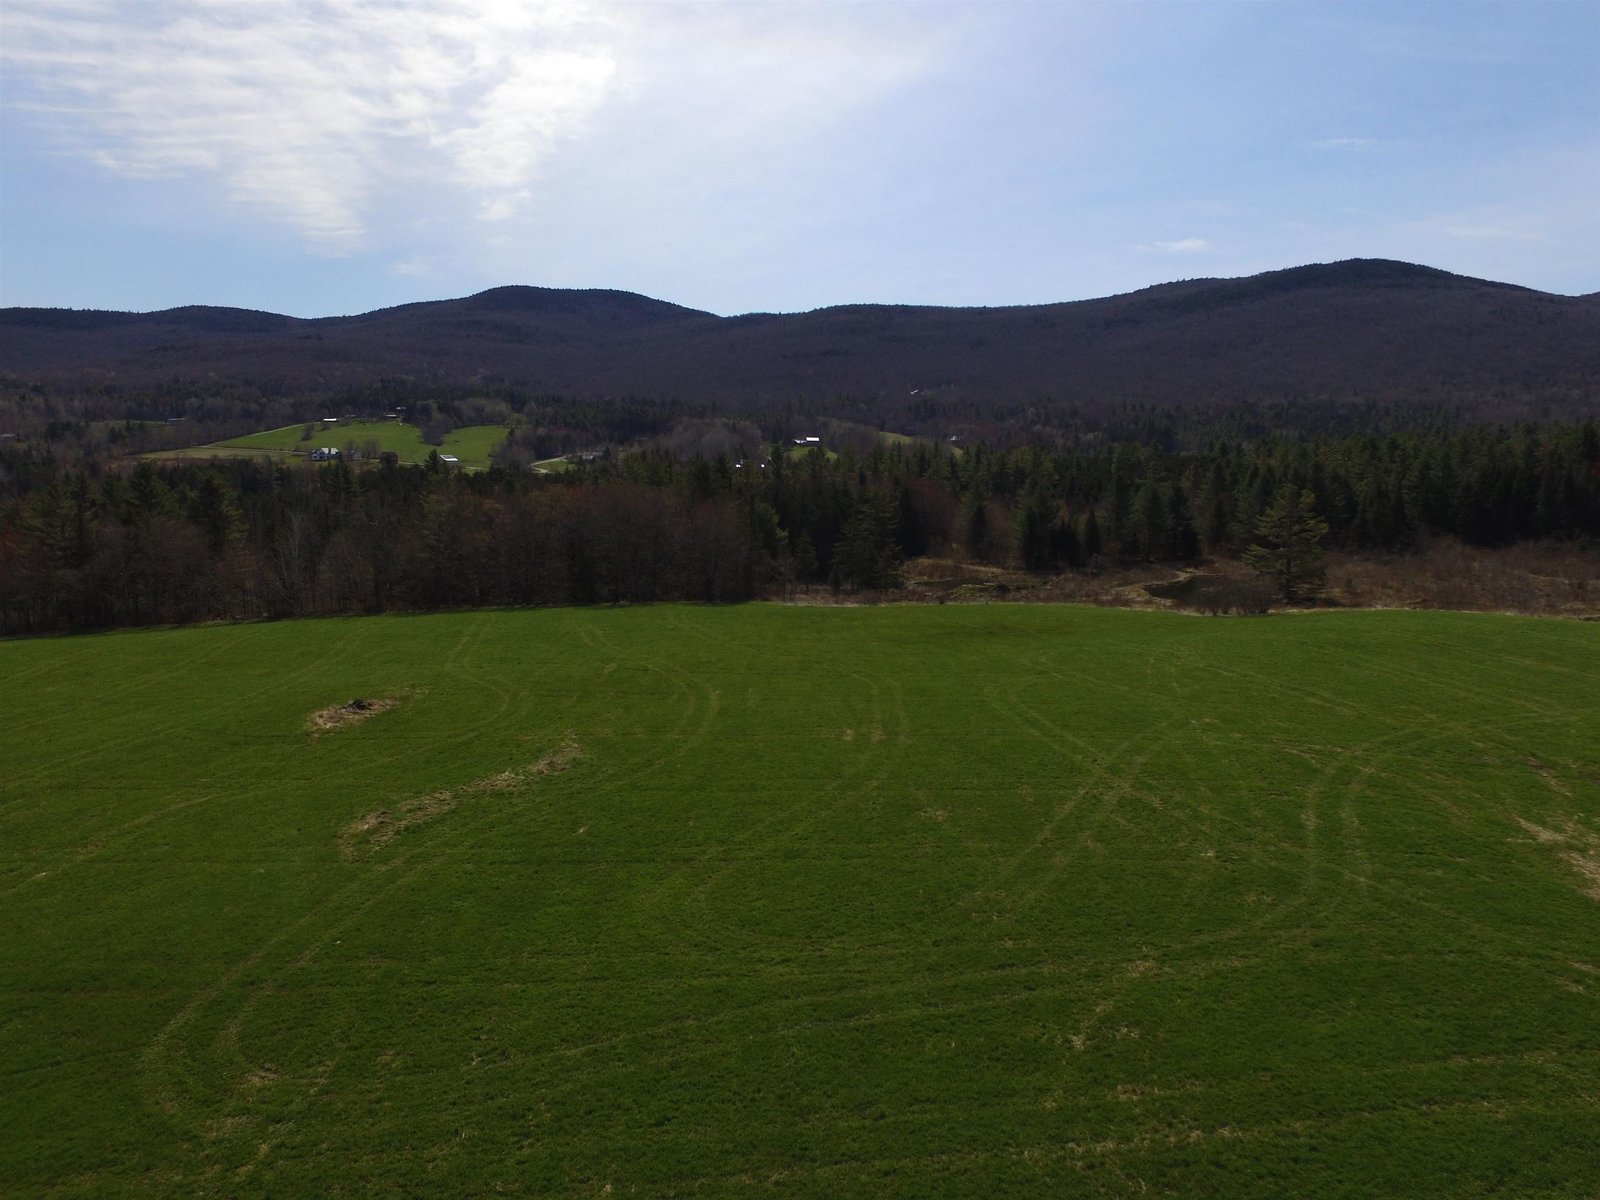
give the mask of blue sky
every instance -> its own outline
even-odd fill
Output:
[[[1357,256],[1397,258],[1567,294],[1600,291],[1600,4],[1594,3],[872,3],[590,3],[567,0],[0,0],[0,304],[143,309],[218,303],[315,317],[464,294],[507,283],[625,289],[720,313],[802,310],[836,303],[1011,304],[1090,298],[1184,277],[1223,276]]]

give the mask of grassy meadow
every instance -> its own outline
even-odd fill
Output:
[[[0,1077],[0,1193],[22,1196],[774,1196],[1571,1197],[1594,1194],[1600,1175],[1600,626],[1441,612],[1338,612],[1247,620],[1043,606],[745,607],[479,612],[198,628],[0,643]],[[375,708],[311,719],[360,696]]]
[[[418,427],[398,421],[351,419],[329,428],[313,422],[310,437],[305,436],[305,424],[296,424],[178,452],[161,452],[160,457],[209,457],[237,452],[276,455],[305,455],[320,447],[342,448],[352,443],[358,447],[370,441],[376,442],[381,452],[394,452],[402,463],[422,464],[432,451],[455,455],[466,468],[489,468],[491,453],[505,442],[508,430],[504,425],[463,426],[449,432],[438,447],[425,443]]]

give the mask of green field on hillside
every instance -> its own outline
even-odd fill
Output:
[[[190,455],[220,453],[228,450],[263,451],[303,454],[324,446],[342,449],[351,443],[358,447],[370,441],[376,442],[380,451],[394,452],[403,463],[423,464],[431,451],[456,455],[464,467],[488,468],[492,452],[506,441],[507,429],[504,425],[466,426],[453,430],[437,448],[424,442],[417,426],[390,420],[349,420],[332,427],[313,423],[310,437],[305,436],[306,425],[298,424],[254,434],[187,451]]]
[[[1600,1165],[1600,629],[1592,624],[1442,613],[1347,612],[1236,620],[1041,606],[748,607],[482,612],[198,628],[0,643],[0,888],[7,918],[0,944],[0,1194],[23,1196],[778,1196],[1569,1197],[1594,1194]]]

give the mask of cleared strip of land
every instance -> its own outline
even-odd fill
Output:
[[[395,453],[401,463],[422,464],[432,452],[455,456],[463,467],[486,468],[491,465],[491,453],[506,441],[507,428],[501,425],[467,426],[453,430],[436,446],[425,443],[417,426],[391,420],[351,419],[332,424],[317,422],[287,426],[221,442],[175,451],[157,452],[156,458],[205,458],[236,455],[305,456],[322,447],[338,449],[374,445],[379,452]]]
[[[1592,624],[1442,613],[1350,612],[1252,620],[1039,606],[750,607],[480,613],[211,627],[0,644],[0,890],[8,917],[0,948],[0,1189],[16,1195],[270,1195],[394,1193],[596,1195],[1576,1196],[1592,1190],[1600,1132],[1600,912],[1593,866],[1600,835],[1600,630]],[[404,698],[314,738],[307,725],[352,706]]]

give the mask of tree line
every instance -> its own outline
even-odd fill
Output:
[[[963,449],[928,442],[795,453],[769,444],[740,459],[751,429],[736,424],[720,442],[712,429],[553,475],[509,465],[471,474],[430,466],[283,465],[248,459],[163,464],[98,458],[61,461],[36,445],[0,445],[0,632],[11,634],[199,621],[473,606],[613,603],[675,599],[728,603],[799,587],[893,588],[906,558],[934,554],[1034,571],[1090,570],[1121,561],[1178,562],[1246,554],[1284,490],[1304,499],[1302,515],[1328,547],[1402,552],[1440,534],[1487,546],[1544,538],[1592,542],[1600,533],[1600,422],[1424,430],[1337,438],[1222,438],[1191,450],[1087,438],[1068,448]]]

